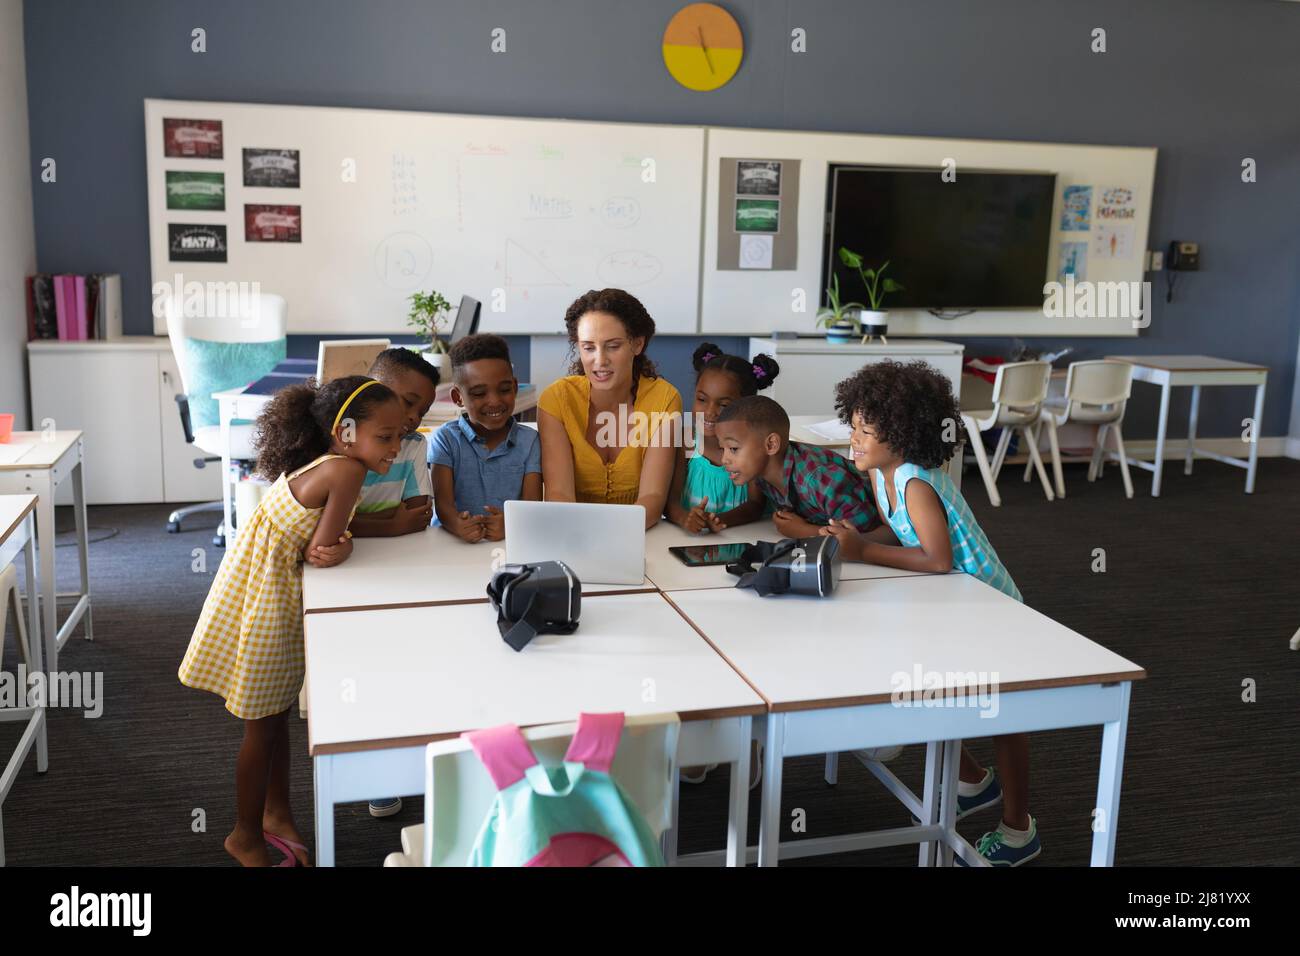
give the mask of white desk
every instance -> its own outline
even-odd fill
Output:
[[[727,572],[724,565],[690,568],[669,552],[668,547],[703,546],[733,543],[751,543],[759,540],[778,541],[783,537],[769,518],[727,529],[720,534],[693,535],[665,519],[648,531],[646,539],[646,574],[653,585],[665,592],[717,588],[734,588],[737,577]],[[841,580],[855,580],[912,576],[922,573],[854,562],[843,562]]]
[[[1254,492],[1258,449],[1268,367],[1200,355],[1174,355],[1134,356],[1112,355],[1108,359],[1132,364],[1134,381],[1146,382],[1162,388],[1154,462],[1150,462],[1129,458],[1129,464],[1153,472],[1152,497],[1160,495],[1171,388],[1182,386],[1192,386],[1192,392],[1184,473],[1191,475],[1195,457],[1207,458],[1245,469],[1247,473],[1245,491],[1248,495]],[[1248,443],[1248,457],[1244,459],[1217,454],[1195,447],[1200,395],[1202,385],[1239,386],[1255,386],[1253,441]]]
[[[680,764],[733,763],[728,851],[733,864],[743,858],[747,818],[751,718],[766,711],[764,702],[658,593],[584,597],[580,628],[572,635],[541,635],[518,654],[502,642],[490,605],[467,604],[306,615],[305,623],[309,739],[315,779],[317,865],[334,864],[333,812],[335,804],[424,791],[424,744],[480,728],[512,722],[523,727],[573,720],[579,712],[678,713],[683,722],[678,755]]]
[[[390,538],[353,538],[353,553],[344,563],[327,569],[303,564],[303,601],[306,614],[364,609],[426,606],[487,601],[486,589],[495,568],[505,563],[504,542],[467,543],[438,526],[423,531]],[[646,579],[641,586],[629,585],[583,584],[583,594],[620,593],[654,590],[654,585]]]
[[[0,570],[8,566],[21,550],[24,554],[26,579],[28,584],[27,631],[31,658],[29,674],[44,670],[39,616],[35,596],[36,590],[29,583],[36,580],[36,567],[33,549],[36,543],[33,514],[37,504],[36,495],[0,495]],[[38,705],[0,709],[0,722],[22,721],[27,724],[11,756],[0,773],[0,809],[7,797],[26,757],[35,745],[37,756],[37,773],[45,773],[48,768],[48,736],[45,706],[43,699]],[[0,867],[5,866],[3,818],[0,814]],[[28,690],[27,680],[18,680],[16,686],[23,702]],[[0,617],[0,640],[9,622]],[[22,610],[21,605],[13,610],[21,618]],[[0,659],[4,646],[0,643]]]
[[[963,573],[843,582],[832,600],[787,595],[775,600],[714,589],[675,592],[670,599],[771,704],[767,720],[759,862],[774,866],[777,859],[919,842],[924,866],[935,843],[973,863],[982,862],[955,830],[955,781],[961,739],[1098,724],[1104,725],[1096,807],[1106,825],[1094,829],[1092,864],[1113,864],[1130,685],[1146,673],[1138,666]],[[920,826],[778,844],[783,757],[923,742],[929,745],[924,802],[879,764],[870,768],[921,822]],[[919,668],[946,691],[957,687],[962,675],[983,673],[996,683],[996,717],[975,706],[899,706],[890,697]],[[943,763],[945,807],[937,804],[939,762]]]
[[[230,427],[232,422],[239,419],[256,420],[266,404],[274,396],[265,394],[250,395],[245,393],[245,387],[214,392],[212,397],[218,401],[222,454],[221,466],[224,528],[228,545],[232,542],[237,529],[234,522],[232,491],[234,483],[230,453]],[[460,410],[452,401],[440,401],[434,403],[422,421],[422,428],[434,429],[457,416]],[[536,407],[539,394],[537,387],[530,384],[521,386],[516,398],[515,414],[521,414]]]
[[[48,432],[14,432],[11,439],[13,444],[31,444],[30,448],[16,460],[0,462],[0,494],[36,494],[35,511],[40,570],[38,592],[32,577],[27,580],[28,595],[39,593],[44,625],[42,631],[45,643],[44,659],[50,673],[58,671],[58,654],[79,622],[84,619],[85,640],[93,639],[88,567],[88,544],[83,471],[83,438],[80,430],[60,430]],[[56,553],[55,492],[65,479],[71,481],[80,570],[80,590],[70,594],[58,594],[56,588]],[[58,626],[57,601],[60,597],[77,599],[62,627]]]

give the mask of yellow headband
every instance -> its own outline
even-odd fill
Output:
[[[372,379],[366,381],[354,390],[348,397],[341,406],[335,418],[331,431],[331,436],[338,427],[348,407],[352,401],[358,394],[371,385],[379,384],[376,380]]]

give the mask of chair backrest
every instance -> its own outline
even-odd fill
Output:
[[[388,338],[376,339],[321,340],[318,349],[317,382],[323,384],[337,378],[354,375],[368,375],[370,368],[379,354],[389,348],[391,343]]]
[[[1072,363],[1069,367],[1066,384],[1066,407],[1064,413],[1057,416],[1058,425],[1070,421],[1098,424],[1122,421],[1131,389],[1132,367],[1129,363],[1110,360],[1091,360]]]
[[[999,422],[1012,424],[1024,421],[1037,421],[1042,404],[1047,396],[1051,367],[1049,363],[1041,361],[1029,361],[999,365],[993,388],[992,400],[998,413]]]
[[[270,343],[285,339],[287,334],[287,302],[281,295],[258,293],[246,295],[231,294],[211,297],[209,301],[200,301],[192,305],[169,295],[164,304],[167,331],[186,393],[192,391],[191,384],[196,378],[196,370],[191,367],[190,353],[185,343],[187,339],[224,343]]]
[[[426,772],[423,862],[424,866],[465,866],[479,833],[498,790],[466,738],[458,738],[429,744],[426,750]],[[676,757],[679,721],[675,713],[626,717],[611,773],[641,813],[657,838],[671,825],[671,802],[677,767]],[[523,734],[543,765],[560,765],[577,725],[571,722],[524,729]]]

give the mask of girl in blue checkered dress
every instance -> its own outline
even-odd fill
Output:
[[[1018,589],[944,467],[960,447],[961,417],[947,378],[921,360],[905,365],[887,361],[867,365],[836,386],[836,409],[842,421],[851,425],[851,457],[858,471],[871,474],[882,526],[865,534],[837,520],[821,532],[837,536],[844,560],[854,560],[914,571],[968,573],[1016,601],[1023,601]],[[1042,851],[1035,822],[1028,812],[1028,737],[1024,733],[995,738],[998,772],[984,769],[964,747],[959,775],[958,819],[1002,801],[1002,823],[979,840],[979,853],[994,865],[1017,866],[1034,858]]]

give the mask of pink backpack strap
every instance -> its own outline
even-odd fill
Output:
[[[517,726],[509,724],[461,734],[468,741],[493,780],[498,790],[504,790],[524,777],[527,769],[538,762]]]
[[[583,713],[579,715],[577,728],[565,757],[566,761],[581,762],[589,769],[609,773],[620,739],[625,720],[623,712],[602,714]]]

